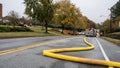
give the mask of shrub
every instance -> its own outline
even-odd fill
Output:
[[[0,26],[0,32],[33,32],[30,28],[26,27],[14,27],[16,28],[10,27]]]
[[[0,32],[10,32],[10,28],[8,27],[6,27],[0,26]]]
[[[104,36],[116,39],[120,39],[120,34],[107,34]]]
[[[114,30],[116,32],[120,32],[120,27],[119,27]]]
[[[26,27],[14,27],[16,28],[11,28],[10,31],[13,32],[32,32],[32,30]]]

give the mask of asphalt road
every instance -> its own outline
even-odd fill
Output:
[[[107,66],[93,65],[81,63],[77,63],[68,61],[61,60],[48,57],[42,55],[42,51],[44,50],[60,48],[77,47],[84,47],[88,46],[83,42],[83,37],[79,37],[81,38],[76,38],[67,40],[63,40],[63,41],[50,44],[49,44],[35,48],[29,49],[22,51],[15,52],[10,54],[0,56],[0,68],[108,68]],[[114,44],[107,41],[103,40],[99,38],[92,37],[88,37],[87,40],[93,44],[94,44],[95,48],[94,50],[86,51],[69,52],[60,53],[62,54],[74,56],[88,58],[94,59],[107,60],[109,59],[110,60],[120,62],[120,47]],[[29,45],[45,41],[47,41],[55,39],[61,39],[66,37],[55,36],[57,37],[45,37],[29,38],[12,39],[1,39],[0,42],[0,50],[3,50],[17,47],[22,46]],[[101,45],[106,55],[106,56],[104,56],[101,50],[100,45]],[[106,58],[107,56],[107,59]]]
[[[0,51],[9,49],[13,48],[17,48],[18,47],[30,45],[38,43],[45,41],[48,41],[58,39],[64,38],[66,37],[54,36],[52,37],[35,37],[25,38],[21,38],[7,39],[0,39]]]

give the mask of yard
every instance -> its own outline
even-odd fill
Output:
[[[52,28],[47,29],[51,32],[47,34],[43,32],[46,31],[42,29],[41,26],[31,26],[33,27],[28,27],[32,30],[34,31],[32,32],[0,32],[0,38],[13,38],[26,37],[35,37],[48,36],[54,36],[58,34],[59,36],[59,32],[57,32],[50,29]]]

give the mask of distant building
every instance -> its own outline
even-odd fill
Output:
[[[0,19],[2,19],[2,4],[0,2]]]

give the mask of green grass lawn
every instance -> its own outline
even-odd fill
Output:
[[[41,26],[33,26],[28,28],[30,28],[30,29],[34,31],[35,32],[0,32],[0,38],[13,38],[26,37],[35,37],[48,36],[56,36],[56,35],[55,33],[54,35],[55,31],[53,31],[54,33],[50,33],[46,34],[45,32],[46,31],[42,29]],[[51,28],[48,28],[48,32],[50,30],[52,32]],[[58,32],[57,33],[59,36]]]
[[[104,39],[111,42],[116,44],[119,45],[120,45],[120,40],[107,37],[101,37]]]
[[[2,32],[4,33],[0,33],[0,38],[13,38],[26,37],[35,37],[48,36],[54,36],[54,34],[47,34],[43,33],[31,32]]]
[[[115,34],[120,34],[120,32],[114,32],[116,33],[112,33]]]

